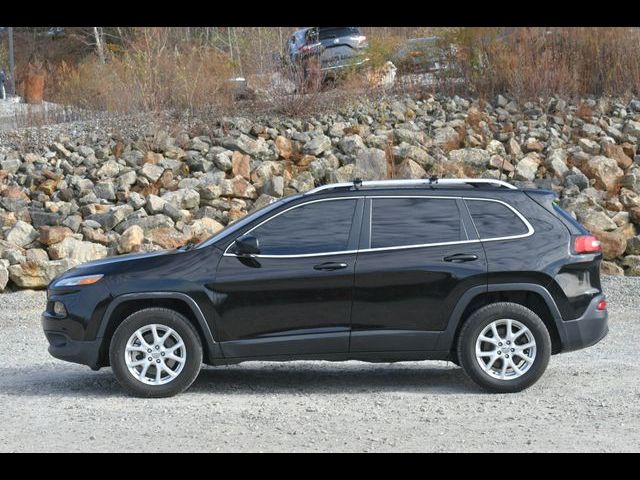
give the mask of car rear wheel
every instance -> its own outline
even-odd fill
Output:
[[[202,361],[202,346],[199,336],[192,324],[182,315],[172,310],[161,308],[148,308],[134,313],[125,319],[118,327],[112,338],[110,346],[110,362],[117,380],[128,393],[135,396],[148,398],[172,396],[185,390],[191,385],[199,373]]]
[[[551,352],[551,342],[549,333],[543,321],[532,311],[521,305],[508,302],[501,302],[488,305],[477,310],[465,323],[460,333],[457,348],[457,356],[466,374],[477,384],[487,390],[498,393],[506,393],[517,392],[527,388],[536,382],[544,372],[548,364]]]

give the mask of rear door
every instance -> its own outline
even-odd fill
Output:
[[[449,316],[461,295],[469,288],[478,285],[486,285],[487,268],[484,251],[470,222],[470,218],[462,199],[446,197],[414,196],[377,196],[368,198],[364,217],[365,221],[355,272],[354,305],[352,315],[351,352],[427,351],[435,349],[439,335],[447,326]]]

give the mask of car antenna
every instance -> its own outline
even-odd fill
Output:
[[[353,185],[355,190],[359,190],[362,185],[362,181],[363,182],[361,178],[355,178],[353,181]]]

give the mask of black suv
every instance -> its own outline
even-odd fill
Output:
[[[129,255],[83,264],[52,281],[42,322],[52,356],[98,368],[110,365],[122,386],[131,394],[147,397],[169,396],[185,390],[196,379],[202,363],[217,365],[253,360],[356,360],[383,362],[441,359],[460,364],[471,379],[492,392],[515,392],[530,386],[542,375],[552,354],[590,346],[608,333],[606,302],[600,285],[599,266],[602,256],[599,242],[554,203],[554,192],[518,189],[505,182],[475,179],[420,180],[359,182],[328,185],[275,202],[237,221],[203,243],[171,251]]]

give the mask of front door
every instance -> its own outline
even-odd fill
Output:
[[[357,261],[350,352],[426,351],[436,349],[439,333],[446,328],[449,316],[461,295],[471,286],[486,284],[487,270],[484,251],[475,233],[464,219],[468,214],[462,200],[454,198],[414,197],[370,197],[365,216],[371,223],[363,228],[363,239]]]
[[[276,214],[244,234],[257,238],[260,252],[249,257],[237,256],[230,247],[219,263],[213,287],[219,297],[218,318],[219,337],[225,357],[240,357],[315,354],[345,354],[348,350],[356,252],[364,201],[362,198],[341,198],[312,201],[294,206]]]

